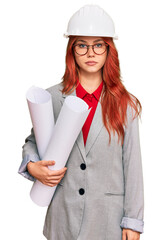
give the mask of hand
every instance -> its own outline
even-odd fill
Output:
[[[140,233],[136,231],[130,230],[132,229],[127,229],[123,228],[122,235],[122,240],[140,240]]]
[[[41,160],[42,161],[33,162],[29,162],[27,165],[28,172],[35,178],[44,184],[51,187],[56,186],[61,180],[64,176],[65,173],[67,169],[65,166],[64,168],[57,170],[51,170],[47,167],[50,166],[51,166],[55,164],[55,161],[51,161]]]

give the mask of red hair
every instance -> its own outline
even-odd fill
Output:
[[[127,116],[126,112],[127,110],[127,106],[130,105],[135,110],[135,114],[134,118],[139,115],[139,117],[142,109],[141,104],[137,98],[132,94],[128,92],[122,82],[120,74],[120,69],[119,64],[118,53],[112,38],[108,37],[101,37],[108,45],[108,51],[107,58],[104,65],[102,69],[102,75],[104,86],[103,84],[104,89],[103,89],[101,97],[102,115],[103,122],[109,134],[109,145],[111,140],[111,136],[110,131],[117,132],[118,136],[118,143],[120,139],[123,145],[124,137],[124,125],[126,125],[127,120]],[[66,57],[66,67],[64,75],[62,78],[62,82],[63,86],[62,93],[69,94],[77,87],[77,81],[79,68],[75,60],[73,49],[73,45],[78,37],[76,36],[70,36],[69,41],[67,46]]]

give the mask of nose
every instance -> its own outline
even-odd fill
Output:
[[[88,58],[90,56],[94,56],[94,50],[93,52],[92,46],[89,46],[87,54]]]

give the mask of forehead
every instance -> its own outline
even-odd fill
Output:
[[[102,41],[103,40],[102,37],[90,36],[78,36],[76,40],[76,41],[89,42],[93,42]]]

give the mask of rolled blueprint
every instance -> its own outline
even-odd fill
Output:
[[[41,159],[42,159],[44,155],[48,145],[50,138],[51,138],[54,126],[54,118],[52,102],[51,94],[47,91],[41,88],[36,87],[32,86],[27,92],[26,96],[30,114],[34,132],[37,145],[38,151],[40,158]]]
[[[57,163],[53,166],[48,167],[52,170],[58,170],[64,167],[67,161],[73,146],[84,124],[91,109],[92,108],[88,109],[86,102],[76,96],[67,96],[61,109],[55,125],[51,132],[51,136],[46,150],[43,156],[42,160],[53,160]],[[38,205],[44,207],[49,205],[57,186],[50,187],[41,183],[40,181],[36,180],[34,183],[30,192],[30,196],[33,201]],[[37,115],[36,109],[34,115],[37,116],[38,122],[41,116]],[[38,131],[38,139],[39,137],[39,132],[42,131],[42,126]]]

